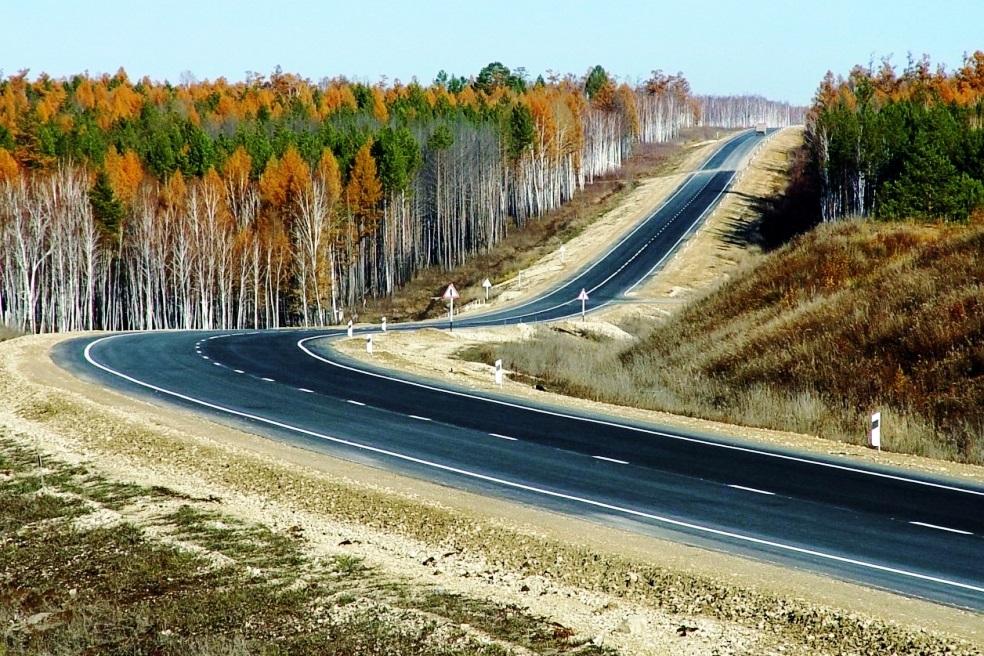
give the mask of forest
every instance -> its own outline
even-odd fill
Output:
[[[961,67],[951,72],[940,66],[934,68],[928,58],[909,59],[901,75],[887,57],[879,65],[857,66],[844,78],[828,73],[821,84],[807,119],[807,136],[812,174],[819,189],[822,221],[851,216],[872,217],[885,220],[911,219],[965,222],[979,214],[984,203],[984,75],[984,52],[978,51],[966,57]]]
[[[786,105],[757,98],[695,98],[685,77],[655,71],[643,84],[618,83],[599,65],[580,75],[530,77],[495,61],[470,78],[440,72],[432,83],[360,82],[337,78],[312,81],[278,69],[268,76],[251,73],[242,81],[132,82],[122,68],[114,75],[27,79],[28,70],[0,79],[0,318],[5,325],[26,332],[187,328],[217,329],[328,325],[353,317],[367,297],[391,295],[424,267],[453,268],[469,254],[490,250],[512,228],[539,219],[599,177],[615,173],[636,144],[671,140],[688,127],[701,124],[705,110],[728,128],[764,120],[781,126],[800,117]]]

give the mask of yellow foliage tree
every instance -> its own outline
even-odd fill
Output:
[[[378,176],[377,166],[371,152],[373,142],[371,138],[359,150],[356,155],[345,192],[345,200],[349,215],[357,221],[357,237],[362,238],[374,232],[380,216],[379,205],[382,199],[382,184]]]
[[[160,191],[159,198],[161,203],[165,210],[176,210],[183,207],[186,201],[187,195],[187,187],[180,169],[172,174],[162,186]]]
[[[7,181],[14,181],[20,176],[20,168],[17,162],[11,153],[5,149],[0,148],[0,182]]]
[[[120,156],[115,147],[111,145],[105,156],[104,166],[107,176],[115,194],[121,200],[128,205],[133,203],[144,177],[144,171],[138,155],[131,150],[127,150]]]
[[[289,146],[282,159],[271,158],[259,180],[261,199],[271,207],[281,211],[290,212],[300,193],[308,189],[311,183],[311,176],[310,169],[293,146]]]
[[[341,194],[341,176],[339,166],[333,153],[329,148],[325,148],[319,161],[316,174],[324,183],[332,204],[336,203],[339,199]]]

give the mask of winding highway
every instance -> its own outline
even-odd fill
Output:
[[[743,442],[547,406],[526,404],[491,393],[434,384],[348,360],[328,345],[344,331],[283,331],[157,332],[81,338],[61,343],[53,352],[54,361],[83,378],[162,404],[175,405],[222,423],[325,454],[472,491],[529,504],[650,535],[802,569],[984,613],[984,487],[816,455],[770,449]],[[575,296],[584,287],[594,309],[616,301],[660,266],[699,224],[726,191],[738,169],[763,137],[749,131],[726,143],[656,211],[598,261],[542,297],[511,308],[455,320],[458,326],[552,319],[581,313]]]

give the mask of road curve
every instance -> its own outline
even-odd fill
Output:
[[[544,406],[528,406],[509,399],[458,388],[445,388],[382,370],[370,370],[331,351],[326,344],[338,331],[187,331],[127,334],[62,342],[53,353],[55,361],[80,376],[160,403],[173,404],[234,426],[312,450],[481,493],[523,502],[690,544],[731,552],[984,612],[984,488],[883,468],[865,467],[830,458],[766,449],[715,437]],[[598,262],[536,301],[492,314],[455,321],[457,326],[552,318],[580,313],[580,303],[570,303],[583,286],[599,304],[612,302],[651,272],[685,239],[726,189],[738,165],[760,138],[747,132],[720,150],[649,218]]]

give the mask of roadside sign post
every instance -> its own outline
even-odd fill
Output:
[[[499,359],[495,361],[495,383],[501,387],[503,383],[503,378],[502,361],[503,360]]]
[[[559,250],[560,250],[560,255],[562,264],[565,263],[565,259],[566,249],[564,245],[562,245]]]
[[[381,328],[382,332],[386,332],[387,321],[385,315],[381,320]]]
[[[485,298],[487,304],[489,297],[490,289],[492,286],[491,282],[487,277],[482,284],[485,289]]]
[[[585,305],[586,301],[590,299],[585,289],[582,288],[580,293],[577,298],[577,300],[581,301],[582,309],[582,321],[586,320],[585,319],[585,314],[586,310]]]
[[[372,335],[368,335],[366,339],[366,350],[369,355],[373,354],[373,342]]]
[[[875,448],[879,451],[881,450],[880,445],[880,427],[881,413],[877,412],[871,415],[871,427],[870,432],[869,445],[871,448]]]
[[[518,274],[518,285],[521,290],[522,287],[522,270],[520,270]]]
[[[455,298],[461,298],[453,283],[449,283],[449,284],[443,295],[443,298],[450,301],[449,314],[449,330],[453,332],[454,302]]]
[[[347,335],[349,338],[353,337],[353,322],[351,319],[348,321],[347,328]]]

